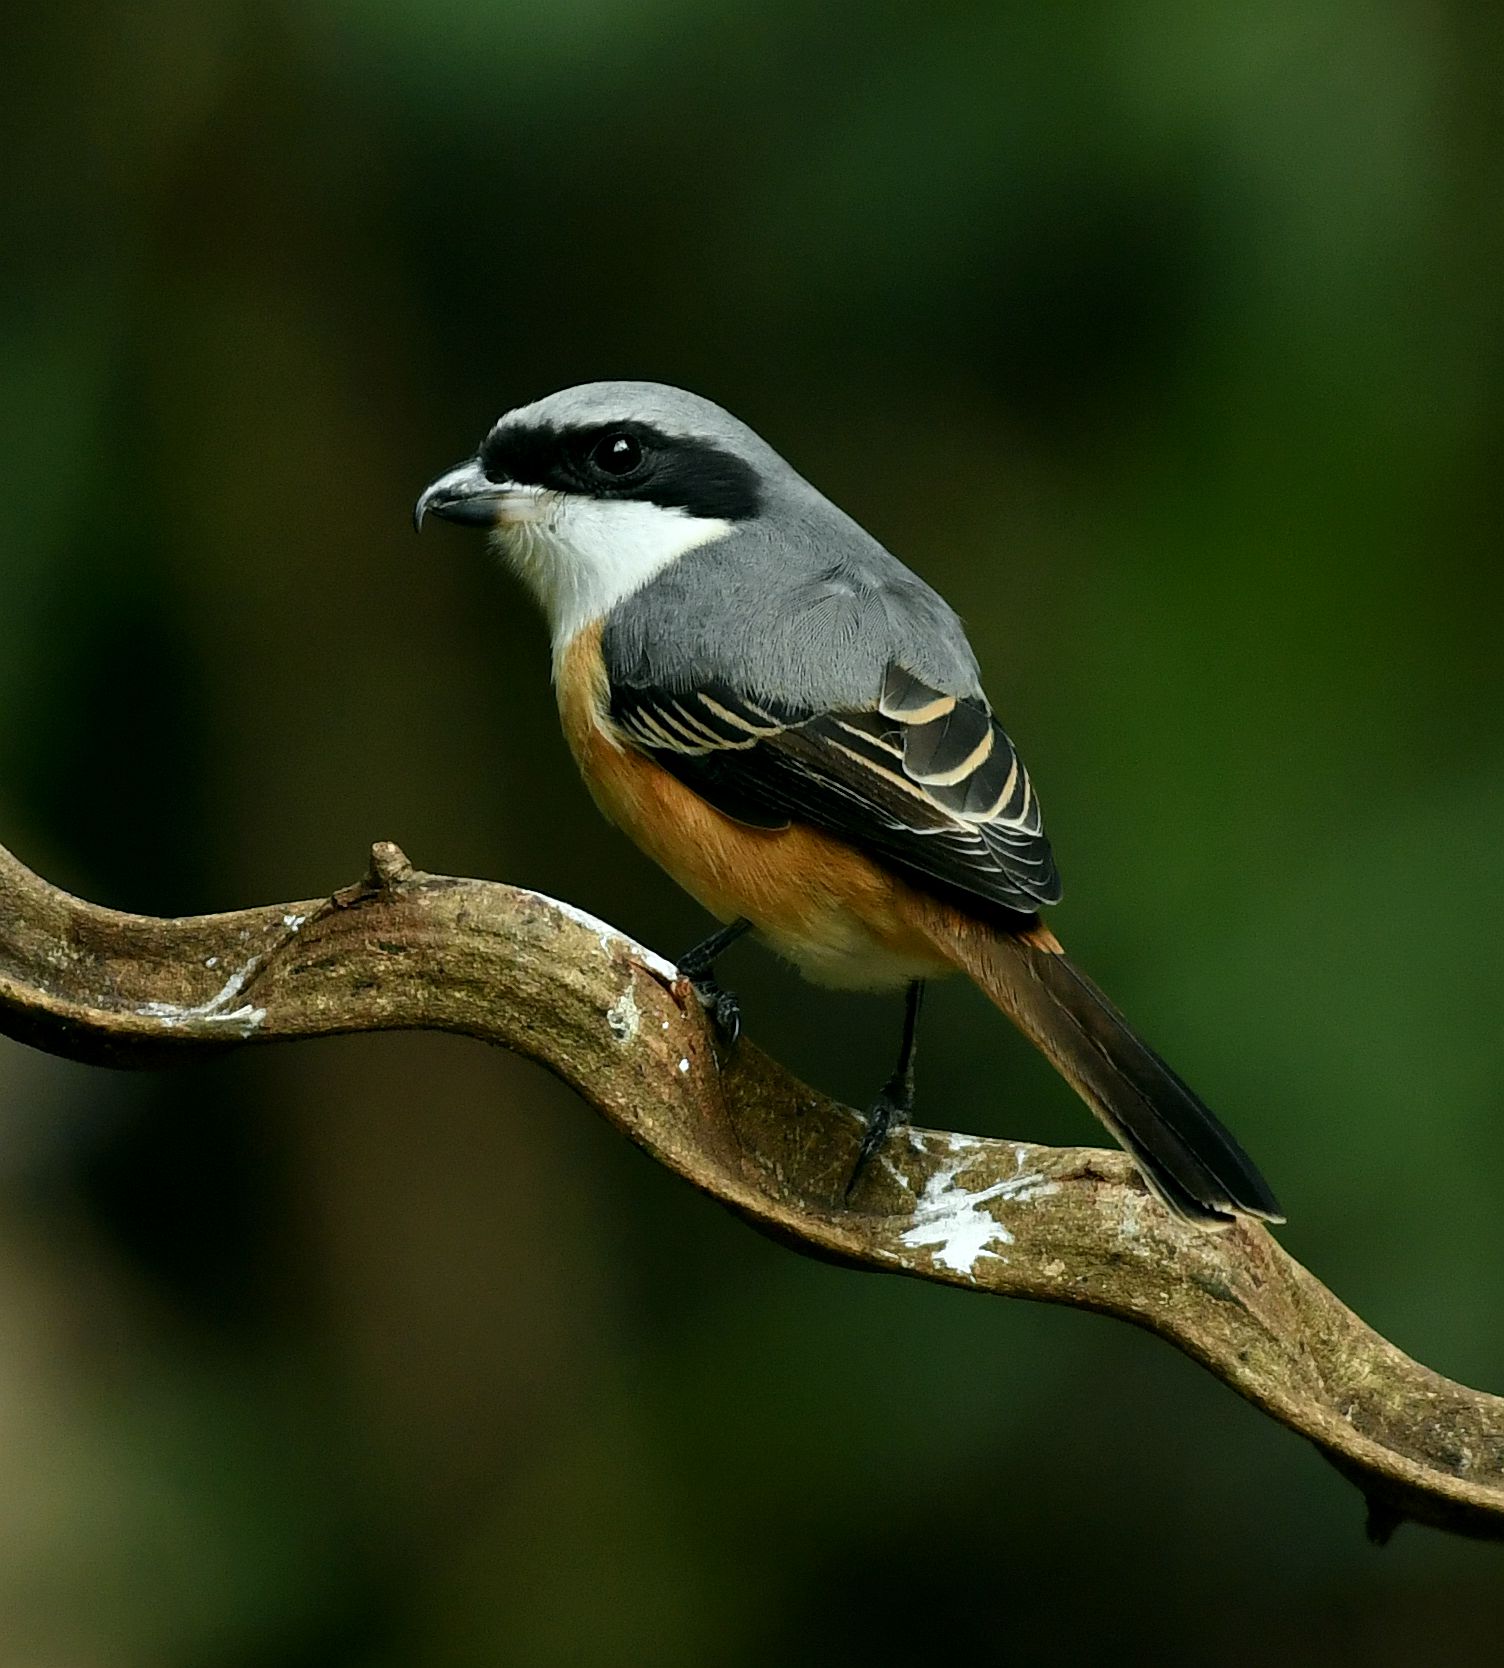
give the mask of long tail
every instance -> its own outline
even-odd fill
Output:
[[[1178,1076],[1135,1032],[1099,988],[1072,965],[1051,933],[1040,926],[1020,935],[1005,932],[947,910],[928,926],[928,936],[1007,1014],[1067,1079],[1134,1160],[1148,1183],[1173,1211],[1201,1227],[1224,1228],[1243,1214],[1276,1223],[1284,1219],[1272,1190],[1237,1141]]]

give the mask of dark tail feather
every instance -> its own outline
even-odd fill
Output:
[[[1284,1220],[1272,1190],[1236,1140],[1170,1067],[1141,1040],[1103,993],[1070,963],[1050,934],[1042,928],[1025,937],[990,931],[984,939],[974,927],[960,946],[960,963],[1078,1091],[1133,1159],[1155,1192],[1177,1213],[1202,1227],[1225,1228],[1241,1213],[1272,1222]]]

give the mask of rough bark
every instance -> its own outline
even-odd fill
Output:
[[[1504,1536],[1504,1399],[1463,1387],[1418,1364],[1374,1332],[1253,1223],[1212,1235],[1186,1228],[1151,1198],[1123,1155],[916,1129],[893,1141],[848,1208],[840,1198],[861,1131],[857,1115],[805,1085],[746,1041],[723,1059],[696,1001],[669,964],[604,924],[543,896],[501,884],[419,874],[393,845],[376,846],[368,879],[330,898],[176,921],[115,913],[74,899],[43,882],[0,847],[0,1032],[65,1057],[113,1066],[156,1066],[221,1049],[340,1033],[411,1028],[443,1029],[504,1046],[544,1065],[654,1158],[792,1248],[870,1270],[907,1274],[980,1292],[1074,1305],[1129,1320],[1168,1339],[1254,1404],[1311,1441],[1364,1492],[1375,1539],[1408,1518],[1472,1536]]]

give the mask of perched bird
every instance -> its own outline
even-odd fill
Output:
[[[663,384],[602,381],[565,390],[503,415],[472,458],[430,484],[414,512],[487,528],[498,551],[540,601],[552,631],[554,681],[565,735],[596,804],[725,926],[680,962],[730,1042],[740,1026],[736,1001],[711,978],[714,959],[749,927],[816,983],[861,990],[908,988],[898,1069],[872,1106],[848,1195],[891,1126],[908,1118],[914,1101],[914,1051],[923,980],[964,971],[1054,1064],[1134,1159],[1149,1185],[1172,1210],[1202,1227],[1224,1227],[1241,1215],[1281,1221],[1272,1191],[1232,1136],[1069,959],[1038,913],[1061,893],[1037,798],[1019,754],[991,712],[962,623],[943,599],[739,421],[710,401]]]

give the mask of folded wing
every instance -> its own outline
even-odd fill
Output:
[[[839,834],[924,884],[977,897],[1027,915],[1059,899],[1060,886],[1035,793],[1018,753],[982,697],[947,695],[896,663],[888,668],[878,706],[870,710],[801,711],[760,701],[717,681],[684,691],[612,682],[610,717],[624,740],[648,753],[724,814],[754,826],[776,828],[803,821]]]

